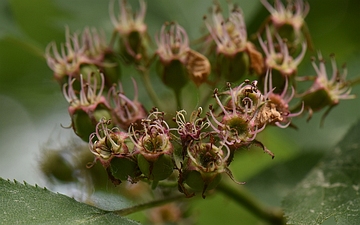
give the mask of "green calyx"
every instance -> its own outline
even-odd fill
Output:
[[[220,73],[219,75],[224,78],[227,82],[233,82],[237,81],[241,78],[248,73],[249,67],[249,57],[246,52],[239,52],[232,56],[231,56],[220,54],[217,58],[217,64],[218,70]]]
[[[188,80],[188,74],[185,66],[181,61],[176,59],[177,60],[171,60],[170,62],[162,63],[160,59],[158,62],[157,69],[158,73],[164,84],[175,91],[175,93],[179,93],[183,87],[187,84]]]
[[[146,136],[148,138],[144,138],[143,143],[144,150],[148,153],[153,153],[155,154],[161,152],[168,152],[172,150],[172,147],[169,141],[169,138],[164,134],[159,134],[154,137]]]
[[[153,181],[157,184],[158,181],[163,180],[169,177],[173,172],[174,168],[174,164],[173,160],[170,155],[163,154],[159,155],[158,158],[154,161],[148,161],[143,155],[139,154],[138,157],[138,164],[141,171],[148,179]]]
[[[301,41],[298,39],[300,38],[299,35],[301,33],[296,33],[292,24],[285,24],[280,27],[279,27],[277,31],[279,35],[285,39],[290,43],[288,44],[293,44],[293,43]],[[292,47],[291,45],[290,47]]]
[[[109,88],[110,88],[119,81],[121,77],[121,72],[120,61],[113,53],[110,53],[106,54],[104,59],[102,63],[102,70],[105,77],[105,85]]]
[[[302,99],[304,103],[305,107],[310,108],[314,111],[318,111],[328,106],[335,105],[336,103],[332,100],[330,94],[329,96],[328,91],[323,88],[313,92],[311,92],[305,95]]]
[[[195,191],[202,191],[204,194],[206,190],[211,190],[215,188],[219,183],[221,179],[221,174],[219,173],[199,173],[201,172],[195,170],[191,170],[184,173],[184,181],[189,187]]]
[[[132,31],[127,35],[120,39],[119,38],[120,44],[120,53],[123,57],[126,62],[130,64],[133,63],[137,64],[141,59],[145,56],[146,50],[144,46],[144,42],[145,42],[144,38],[147,36],[137,31]],[[128,52],[130,48],[132,52]]]
[[[115,157],[111,160],[110,165],[110,170],[112,174],[115,178],[122,180],[120,181],[133,180],[141,174],[137,163],[134,159],[126,157]]]
[[[224,118],[222,122],[229,128],[232,135],[235,138],[239,137],[240,138],[245,138],[248,136],[249,130],[249,126],[248,122],[241,117],[239,116],[233,116],[230,118]]]
[[[78,136],[83,140],[86,142],[89,142],[89,136],[95,131],[97,123],[103,118],[110,119],[111,115],[109,110],[106,106],[102,104],[98,104],[95,109],[91,112],[88,110],[82,109],[85,107],[81,107],[71,111],[70,113],[72,121],[72,125],[73,129],[77,136]]]

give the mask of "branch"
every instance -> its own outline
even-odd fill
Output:
[[[239,186],[236,188],[232,185],[227,182],[221,182],[216,189],[224,195],[228,197],[232,200],[245,208],[259,218],[265,221],[267,221],[271,224],[277,225],[286,224],[285,218],[283,217],[283,213],[281,209],[277,208],[269,207],[265,206],[247,192],[245,188]]]

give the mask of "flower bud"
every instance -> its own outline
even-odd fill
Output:
[[[98,88],[97,79],[92,74],[88,74],[87,78],[87,82],[84,80],[82,75],[80,75],[80,92],[74,91],[74,85],[75,79],[69,80],[69,84],[65,84],[63,87],[63,94],[66,99],[70,104],[68,109],[72,122],[72,127],[75,133],[82,139],[86,142],[90,141],[89,140],[89,135],[94,131],[97,124],[101,118],[106,118],[110,119],[110,108],[108,103],[105,98],[101,95],[104,88],[104,76],[100,73],[101,81],[100,88],[97,93]]]

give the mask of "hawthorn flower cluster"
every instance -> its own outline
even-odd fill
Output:
[[[152,49],[145,19],[147,6],[145,0],[139,0],[140,9],[137,13],[123,0],[119,0],[120,11],[117,15],[114,4],[110,4],[110,19],[115,28],[109,45],[106,41],[105,35],[94,28],[85,28],[83,32],[71,34],[67,27],[65,38],[66,42],[58,48],[55,43],[50,43],[46,50],[47,63],[54,72],[54,76],[62,87],[64,96],[69,103],[69,112],[74,132],[83,140],[88,143],[90,152],[94,155],[94,161],[89,167],[99,161],[106,171],[110,180],[117,185],[124,181],[134,183],[145,180],[155,188],[164,180],[176,181],[179,191],[189,197],[199,190],[205,196],[206,191],[215,188],[225,173],[237,183],[229,167],[236,153],[240,148],[256,145],[273,158],[274,154],[257,139],[257,135],[269,126],[276,126],[280,128],[295,127],[292,123],[292,119],[307,111],[311,114],[328,106],[325,116],[341,99],[352,99],[350,84],[345,80],[347,72],[345,68],[339,73],[333,56],[331,61],[332,69],[332,77],[328,77],[324,61],[320,52],[318,53],[319,65],[313,60],[315,75],[298,77],[298,68],[311,44],[305,29],[305,18],[309,11],[309,4],[299,0],[288,1],[288,5],[284,5],[280,0],[275,0],[274,6],[266,0],[260,1],[271,14],[257,33],[257,42],[252,42],[247,38],[248,33],[243,12],[240,7],[229,3],[229,17],[225,18],[219,5],[215,3],[210,17],[203,17],[208,32],[203,38],[201,50],[197,50],[191,46],[186,30],[176,22],[165,22],[155,36],[156,49]],[[202,85],[208,85],[214,90],[212,98],[188,116],[188,112],[181,108],[181,92],[186,85],[194,85],[194,89]],[[156,102],[156,91],[152,89],[149,77],[151,66],[154,61],[162,83],[174,92],[178,108],[171,112],[165,112]],[[154,103],[154,108],[148,110],[139,99],[139,90],[136,80],[132,79],[134,90],[132,99],[124,91],[124,75],[120,72],[123,66],[132,67],[139,72],[143,79],[145,87]],[[295,89],[297,80],[310,80],[314,82],[310,89],[300,94]]]

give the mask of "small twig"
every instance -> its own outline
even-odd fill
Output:
[[[359,84],[360,82],[360,77],[356,77],[355,79],[348,81],[349,86],[354,86]]]
[[[178,182],[176,181],[169,181],[165,180],[163,181],[159,181],[158,186],[160,187],[175,188],[178,186]]]
[[[124,216],[141,211],[148,209],[166,204],[172,202],[180,200],[184,198],[184,196],[182,193],[181,195],[177,195],[170,197],[157,200],[141,204],[131,207],[115,211],[112,212],[116,214],[117,214],[121,216]]]

